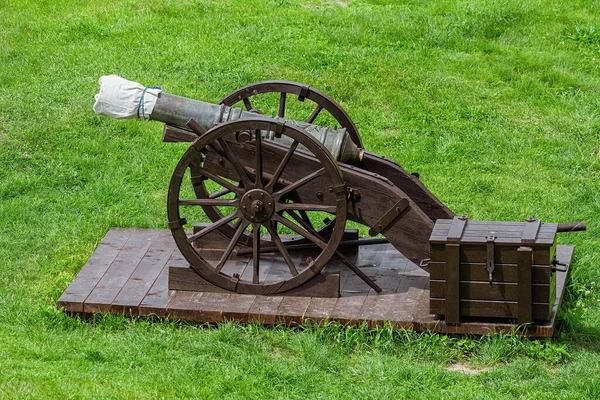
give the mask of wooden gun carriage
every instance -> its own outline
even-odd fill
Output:
[[[184,274],[178,280],[173,276],[171,289],[204,290],[209,286],[225,292],[261,295],[298,295],[332,297],[339,296],[339,282],[323,279],[322,270],[333,259],[340,261],[378,294],[383,289],[342,251],[345,245],[357,246],[388,242],[407,258],[428,272],[432,265],[431,312],[446,319],[448,323],[459,323],[463,317],[497,317],[515,319],[521,324],[548,318],[547,309],[553,309],[555,290],[553,284],[555,235],[557,231],[583,230],[586,225],[542,224],[538,222],[506,223],[469,221],[463,217],[458,217],[426,188],[417,174],[408,172],[392,160],[365,150],[354,123],[340,105],[323,93],[306,85],[284,81],[267,81],[246,86],[225,97],[215,105],[158,92],[152,110],[141,117],[165,123],[163,138],[164,142],[192,142],[178,163],[169,184],[167,204],[168,224],[178,248],[199,280]],[[347,221],[366,226],[372,239],[361,239],[346,229]],[[302,117],[290,116],[288,109],[299,103],[307,113]],[[282,262],[275,273],[264,274],[262,270],[272,264],[274,255]],[[251,259],[240,270],[237,259],[244,256]],[[266,105],[269,95],[275,104]]]

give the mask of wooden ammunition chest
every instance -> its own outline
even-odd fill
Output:
[[[524,222],[472,221],[463,216],[452,219],[438,219],[430,238],[430,313],[445,317],[446,323],[453,324],[465,319],[486,318],[514,319],[519,324],[550,319],[556,296],[555,243],[557,223],[542,223],[538,220],[530,219]]]

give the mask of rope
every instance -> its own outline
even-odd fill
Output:
[[[137,118],[140,118],[140,109],[141,111],[142,118],[146,119],[144,104],[144,99],[147,89],[162,89],[161,86],[156,86],[148,87],[144,87],[143,91],[138,104],[137,113]]]

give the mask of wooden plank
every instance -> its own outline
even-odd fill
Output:
[[[532,220],[526,222],[522,233],[521,242],[529,244],[535,244],[541,224],[541,220]]]
[[[110,312],[112,303],[146,253],[152,243],[153,238],[158,234],[158,230],[137,230],[128,240],[96,286],[92,291],[85,301],[83,311],[87,313],[100,311],[105,312]]]
[[[162,137],[163,142],[192,142],[199,137],[193,132],[176,127],[165,124],[163,131],[163,139]]]
[[[468,263],[485,263],[487,254],[485,246],[479,245],[465,244],[461,243],[460,258],[461,262]],[[522,244],[514,245],[504,245],[500,243],[495,243],[494,260],[496,264],[517,264],[517,258],[516,251]],[[533,262],[534,265],[544,265],[548,266],[554,255],[555,251],[555,246],[549,246],[539,247],[534,247]],[[444,245],[436,244],[432,244],[430,250],[430,256],[431,262],[445,262],[445,249]]]
[[[366,295],[360,295],[356,296],[339,297],[331,315],[332,319],[339,321],[343,325],[356,325],[359,321],[358,317],[362,310],[363,305],[366,299]]]
[[[186,292],[176,292],[168,306],[168,311],[171,317],[186,320],[203,323],[209,322],[218,322],[222,321],[222,316],[224,307],[231,295],[223,293],[218,293]]]
[[[446,323],[451,324],[458,323],[460,319],[459,306],[459,302],[461,297],[460,292],[460,263],[459,256],[460,244],[456,243],[446,243],[446,292],[445,313]]]
[[[326,298],[312,297],[308,307],[304,314],[304,322],[309,320],[317,323],[321,323],[325,321],[332,320],[333,311],[337,303],[338,298]]]
[[[478,300],[460,300],[460,315],[468,317],[515,318],[517,318],[518,306],[518,302],[498,302]],[[549,319],[551,314],[552,309],[548,303],[532,303],[532,309],[533,319],[538,320],[545,321]],[[431,298],[430,301],[431,313],[438,315],[446,315],[445,299]]]
[[[514,301],[518,301],[518,283],[513,283],[499,282],[495,281],[491,283],[483,281],[460,281],[460,290],[461,298],[475,300]],[[555,294],[554,291],[549,284],[534,284],[532,287],[532,301],[537,302],[549,302]],[[442,298],[446,297],[446,284],[444,280],[430,280],[430,288],[432,297]]]
[[[460,272],[461,280],[466,281],[488,281],[489,277],[484,263],[460,263]],[[516,264],[495,264],[494,277],[495,281],[514,283],[518,283],[518,268]],[[536,284],[549,284],[552,280],[552,268],[549,266],[534,265],[532,268],[532,281]],[[445,280],[446,270],[446,264],[442,262],[430,262],[430,274],[432,280]]]
[[[248,312],[248,316],[249,322],[261,323],[268,325],[274,325],[277,321],[277,310],[283,299],[281,296],[257,296],[250,308]]]
[[[338,298],[340,295],[340,274],[328,273],[330,274],[322,273],[305,283],[294,289],[278,294],[283,296],[306,297],[325,297]]]
[[[366,322],[371,329],[377,326],[383,326],[385,322],[384,318],[388,311],[394,299],[394,293],[386,293],[388,294],[383,294],[368,296],[364,301],[362,309],[357,319],[360,321]]]
[[[167,311],[167,307],[170,300],[175,292],[168,289],[168,267],[165,266],[140,304],[138,308],[138,314],[141,316],[147,316],[154,315],[163,318],[168,316]]]
[[[169,279],[168,284],[170,290],[185,291],[212,292],[221,293],[228,293],[230,292],[212,284],[201,277],[187,264],[181,265],[169,265]]]
[[[85,300],[90,294],[133,233],[134,229],[129,229],[111,228],[83,267],[58,300],[58,306],[63,308],[69,312],[83,312],[83,305]]]
[[[452,221],[446,237],[447,242],[452,243],[459,243],[461,240],[461,236],[462,236],[467,223],[467,218],[459,216],[455,216]]]
[[[518,249],[518,273],[519,277],[518,288],[518,324],[521,325],[532,322],[532,272],[531,268],[532,264],[532,249],[529,247],[522,247]]]
[[[197,317],[196,305],[205,294],[204,292],[175,291],[175,292],[167,307],[167,311],[170,317],[186,321],[194,321]]]
[[[301,324],[304,320],[304,315],[312,298],[308,297],[283,297],[277,311],[278,321],[282,323],[290,325],[293,324]]]
[[[248,314],[252,305],[257,297],[256,295],[236,294],[230,296],[223,308],[223,320],[228,321],[235,321],[243,323],[249,322]]]
[[[132,314],[137,314],[137,309],[144,298],[174,252],[176,245],[169,231],[161,230],[153,241],[148,251],[144,256],[115,299],[112,304],[113,312]]]
[[[429,291],[426,290],[428,278],[423,276],[406,276],[401,282],[397,292],[394,296],[389,308],[383,319],[392,323],[394,327],[408,329],[414,327],[414,319],[421,315],[429,315]],[[422,297],[425,297],[425,303],[426,307],[419,312]]]

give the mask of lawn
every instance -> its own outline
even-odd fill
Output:
[[[0,1],[0,398],[363,398],[600,398],[600,234],[600,1],[384,1],[380,0],[176,1]],[[215,102],[238,87],[261,80],[284,79],[306,83],[334,97],[354,119],[366,149],[391,157],[410,171],[418,171],[427,187],[455,212],[474,219],[519,220],[532,216],[551,222],[588,221],[588,232],[560,236],[558,242],[576,245],[576,253],[556,336],[545,342],[508,335],[467,338],[380,329],[305,326],[300,328],[225,325],[203,328],[176,322],[102,315],[85,322],[56,309],[56,301],[111,227],[166,228],[166,194],[170,175],[186,144],[162,144],[160,123],[139,121],[115,121],[92,113],[99,76],[114,73],[178,95]],[[470,373],[453,370],[457,365],[469,368]]]

